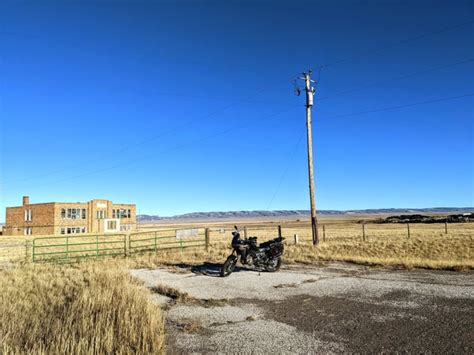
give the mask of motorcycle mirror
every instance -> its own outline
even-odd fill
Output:
[[[235,225],[234,224],[234,229],[238,231],[238,227]]]

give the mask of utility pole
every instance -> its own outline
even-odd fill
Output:
[[[306,103],[306,115],[307,137],[308,170],[309,180],[310,199],[311,211],[311,217],[312,239],[313,245],[317,245],[319,241],[317,223],[315,194],[314,182],[313,161],[312,136],[312,124],[311,115],[315,90],[310,84],[315,82],[311,78],[312,71],[310,70],[307,72],[303,72],[303,77],[299,78],[305,81]]]

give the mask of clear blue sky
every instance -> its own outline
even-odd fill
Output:
[[[4,219],[4,207],[21,204],[21,195],[30,195],[31,202],[62,201],[82,201],[97,198],[136,203],[141,213],[171,215],[199,210],[308,209],[304,96],[295,97],[290,80],[303,70],[328,64],[321,73],[314,111],[314,146],[317,207],[321,209],[348,209],[394,207],[473,206],[473,96],[355,115],[350,114],[474,93],[474,23],[456,26],[474,20],[473,1],[281,1],[1,1],[0,5],[0,79],[1,169],[0,222]]]

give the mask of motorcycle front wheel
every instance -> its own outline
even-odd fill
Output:
[[[237,263],[237,259],[235,256],[231,255],[232,256],[229,256],[223,265],[221,269],[220,274],[222,277],[226,277],[230,275],[235,269],[236,263]]]
[[[281,256],[277,258],[269,260],[267,264],[265,266],[265,270],[268,272],[275,272],[279,270],[281,266],[282,262]]]

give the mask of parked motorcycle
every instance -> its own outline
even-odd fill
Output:
[[[232,233],[233,236],[231,244],[233,251],[231,255],[227,259],[221,268],[220,275],[223,277],[229,276],[235,269],[239,256],[241,264],[255,267],[256,269],[260,271],[264,270],[270,272],[275,272],[280,269],[282,262],[282,256],[284,248],[283,242],[284,238],[282,237],[278,237],[269,241],[257,245],[257,237],[253,237],[242,239],[238,229],[235,225],[235,229]]]

